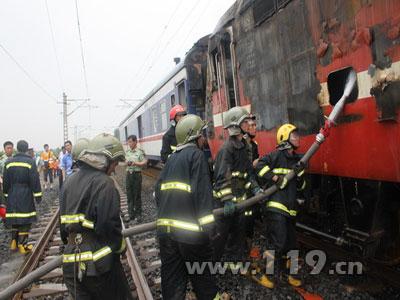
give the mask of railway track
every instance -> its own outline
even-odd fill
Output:
[[[393,267],[385,265],[372,261],[360,261],[360,256],[357,255],[342,248],[332,244],[316,238],[301,232],[297,232],[298,242],[308,249],[318,249],[322,250],[326,253],[330,260],[335,260],[341,262],[362,262],[362,272],[381,281],[386,284],[398,289],[400,289],[400,270]]]

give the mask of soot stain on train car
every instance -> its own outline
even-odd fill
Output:
[[[251,99],[253,113],[257,115],[259,127],[268,131],[274,130],[281,125],[289,122],[297,125],[304,135],[316,133],[319,129],[323,121],[323,116],[317,98],[320,88],[320,84],[316,76],[317,57],[314,52],[313,40],[310,34],[311,30],[307,17],[309,13],[307,8],[303,1],[296,1],[289,4],[286,8],[258,26],[254,26],[253,10],[248,10],[236,19],[233,25],[235,34],[237,59],[240,64],[239,76],[243,86],[244,96]]]

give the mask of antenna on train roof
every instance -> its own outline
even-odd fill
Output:
[[[175,64],[179,64],[181,60],[180,57],[175,57],[174,60]]]

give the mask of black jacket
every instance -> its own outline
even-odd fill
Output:
[[[257,185],[257,184],[252,177],[252,167],[249,158],[249,150],[247,142],[245,140],[239,141],[235,136],[231,136],[220,148],[215,159],[214,170],[214,186],[215,196],[217,200],[215,207],[221,207],[223,202],[227,200],[231,200],[235,202],[241,202],[247,198],[247,190]]]
[[[280,175],[284,176],[292,170],[293,165],[301,159],[302,155],[295,153],[292,157],[287,150],[276,150],[261,157],[257,165],[256,170],[257,177],[262,185],[266,184],[271,185],[275,184],[275,182],[271,180],[274,175]],[[296,179],[289,181],[284,189],[278,191],[271,195],[266,205],[267,207],[267,211],[271,211],[282,214],[288,217],[296,217],[298,207],[297,198],[297,192],[304,189],[306,183],[302,177],[298,177],[296,181]]]
[[[168,130],[164,135],[162,141],[162,148],[160,152],[162,162],[165,164],[167,160],[171,154],[176,148],[177,144],[177,142],[175,134],[175,126],[171,126]]]
[[[213,213],[213,196],[208,165],[204,154],[195,144],[188,144],[181,149],[178,148],[171,156],[168,160],[156,183],[156,200],[158,208],[157,233],[160,237],[168,235],[175,241],[193,245],[208,243],[210,236],[214,235],[215,225]]]
[[[42,196],[40,182],[36,164],[35,161],[24,153],[17,153],[16,155],[7,161],[4,167],[3,182],[3,192],[6,199],[6,224],[11,225],[15,225],[30,224],[36,221],[36,211],[34,201],[34,196],[39,202]]]
[[[88,240],[80,245],[80,251],[87,255],[80,261],[84,261],[87,266],[87,270],[86,274],[89,276],[97,276],[111,270],[114,255],[118,255],[125,249],[125,242],[121,234],[120,203],[120,196],[111,179],[104,173],[85,164],[83,164],[80,170],[70,175],[63,188],[60,206],[61,231],[65,234],[74,233],[83,233],[84,237],[89,236]],[[74,252],[76,245],[72,244],[68,244],[65,249],[63,257],[63,268],[64,276],[70,277],[73,276]]]

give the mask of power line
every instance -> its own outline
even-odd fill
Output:
[[[160,53],[164,53],[164,52],[167,48],[171,42],[176,36],[176,35],[185,23],[189,17],[195,9],[200,2],[200,0],[198,0],[189,13],[172,36],[172,37],[167,43],[163,49]],[[138,86],[142,83],[149,73],[156,62],[160,59],[161,55],[159,55],[153,61],[145,74],[137,84],[134,89],[135,91],[138,87]]]
[[[64,89],[63,82],[61,74],[61,70],[58,56],[56,48],[55,40],[54,35],[53,28],[50,16],[49,7],[48,9],[48,4],[47,0],[45,0],[45,2],[47,13],[50,30],[52,38],[53,46],[54,49],[57,66],[58,73],[61,87],[62,92]]]
[[[91,98],[89,96],[88,84],[86,70],[84,56],[82,39],[81,35],[80,24],[78,8],[77,0],[75,0],[76,11],[78,28],[80,43],[81,55],[83,68],[84,74],[85,84],[87,96],[87,98]]]
[[[3,50],[10,58],[23,72],[37,87],[56,103],[58,103],[57,102],[56,98],[49,93],[27,72],[16,60],[3,45],[0,44],[0,46]]]
[[[149,58],[152,54],[155,49],[157,49],[158,51],[159,46],[161,43],[162,38],[172,19],[177,11],[177,9],[183,1],[184,0],[181,0],[173,11],[173,12],[169,20],[166,25],[165,25],[163,30],[157,39],[154,45],[151,49],[143,63],[136,73],[132,80],[129,84],[124,93],[124,96],[122,97],[125,97],[132,85],[136,80],[138,76],[142,70]]]

